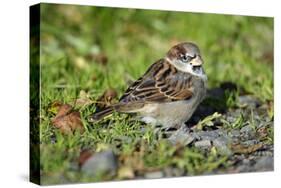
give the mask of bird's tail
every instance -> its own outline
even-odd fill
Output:
[[[89,121],[91,122],[95,122],[99,121],[105,117],[113,113],[114,109],[113,106],[108,106],[110,107],[107,107],[104,109],[100,111],[96,112],[89,117]]]

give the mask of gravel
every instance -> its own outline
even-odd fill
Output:
[[[196,129],[196,124],[207,116],[216,112],[215,108],[201,105],[197,110],[189,122],[187,122],[187,128],[182,128],[174,132],[168,139],[172,144],[176,144],[180,143],[186,147],[195,147],[200,149],[207,154],[213,146],[215,147],[218,154],[228,156],[228,159],[233,165],[223,171],[217,170],[219,171],[209,172],[212,174],[226,172],[245,172],[266,171],[273,170],[273,144],[264,139],[269,137],[267,129],[269,128],[273,129],[273,118],[268,117],[267,106],[252,96],[247,95],[238,97],[238,104],[243,107],[228,109],[227,111],[221,112],[223,119],[228,122],[228,125],[219,122],[218,120],[214,121],[215,126],[203,128],[203,130]],[[164,170],[165,172],[165,176],[176,176],[172,168],[168,168]],[[237,120],[237,118],[241,118],[242,115],[243,124],[235,127],[231,127]],[[221,96],[221,90],[219,89],[208,93],[211,95]],[[232,146],[236,146],[238,144],[242,153],[236,152]],[[257,148],[257,145],[262,145],[262,147]],[[185,175],[180,173],[179,173],[176,175]]]

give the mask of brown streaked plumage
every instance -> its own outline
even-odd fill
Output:
[[[194,43],[180,43],[169,50],[164,58],[159,60],[149,67],[145,74],[137,80],[128,88],[120,99],[118,103],[111,106],[99,112],[94,113],[91,119],[94,122],[110,114],[114,111],[125,113],[137,113],[140,119],[141,120],[147,123],[158,124],[168,127],[179,126],[189,119],[197,107],[204,97],[206,92],[205,83],[207,78],[202,68],[203,61],[198,48]]]
[[[182,100],[190,98],[192,94],[189,81],[190,82],[191,78],[190,75],[177,71],[176,68],[163,59],[161,59],[150,67],[148,71],[131,86],[127,90],[124,94],[120,99],[120,102],[131,102],[135,101],[156,102],[169,102],[178,100]]]

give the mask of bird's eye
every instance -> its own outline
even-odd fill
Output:
[[[181,59],[183,62],[187,62],[191,61],[192,57],[188,55],[181,55]]]

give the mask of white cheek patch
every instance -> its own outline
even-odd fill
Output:
[[[193,73],[192,67],[193,66],[188,63],[183,63],[179,60],[176,60],[173,64],[177,69],[184,72]]]
[[[172,64],[179,70],[185,72],[192,74],[201,78],[205,81],[207,81],[207,76],[205,74],[203,70],[201,71],[203,72],[198,73],[194,72],[192,68],[192,65],[188,63],[183,63],[179,60],[177,60],[173,62],[172,61],[168,61]]]

